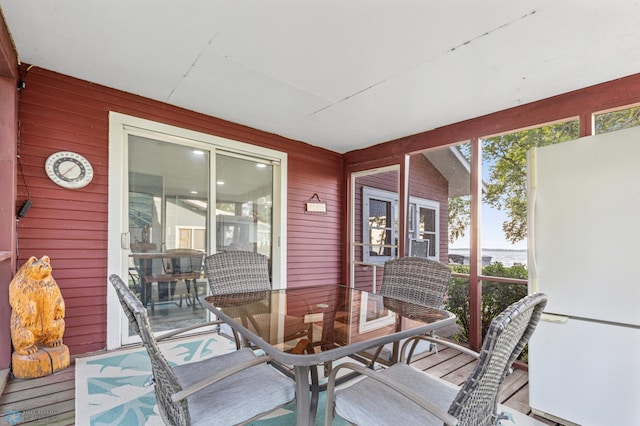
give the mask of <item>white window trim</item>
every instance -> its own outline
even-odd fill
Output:
[[[371,294],[367,292],[363,292],[361,295],[361,303],[358,332],[361,333],[365,333],[391,325],[395,324],[396,319],[394,312],[387,310],[385,315],[371,320],[367,320],[368,306],[369,302],[373,304],[382,304],[382,297],[378,294]]]

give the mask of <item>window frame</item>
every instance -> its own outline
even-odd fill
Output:
[[[398,249],[398,214],[399,210],[398,206],[399,198],[397,193],[367,186],[362,186],[362,223],[363,251],[362,258],[365,263],[383,264],[388,260],[397,257]],[[371,238],[370,240],[369,214],[370,199],[384,201],[390,203],[393,220],[390,227],[385,227],[391,231],[392,239],[392,243],[395,247],[391,248],[391,256],[371,256],[370,253]],[[439,247],[440,243],[440,202],[413,196],[409,196],[409,200],[408,217],[407,242],[412,238],[418,238],[417,231],[419,220],[420,209],[424,208],[435,211],[435,227],[434,231],[428,231],[424,232],[434,235],[433,248],[433,255],[428,255],[427,258],[437,260],[440,253]],[[429,251],[432,251],[430,242],[430,247]]]
[[[371,187],[362,186],[362,226],[363,232],[362,236],[363,242],[363,261],[367,263],[372,263],[381,264],[397,256],[397,243],[392,247],[390,256],[370,256],[371,246],[369,219],[369,210],[371,198],[377,200],[390,203],[390,207],[392,219],[390,226],[384,228],[389,229],[391,233],[391,242],[397,241],[398,201],[398,194],[393,192]]]
[[[199,226],[175,225],[175,248],[184,248],[200,250],[206,252],[206,243],[204,248],[202,247],[196,247],[196,236],[195,238],[196,231],[201,231],[206,232],[206,227]],[[181,243],[180,232],[183,230],[187,230],[190,232],[189,243],[190,241],[189,247],[180,247]],[[206,233],[203,239],[206,241]]]
[[[411,230],[408,226],[407,232],[408,244],[411,238],[421,240],[423,235],[418,235],[418,230],[420,211],[423,208],[435,211],[435,225],[433,231],[426,231],[421,234],[430,234],[434,236],[433,242],[429,242],[429,252],[433,251],[434,255],[428,254],[427,258],[436,260],[439,259],[439,246],[440,240],[439,236],[440,214],[440,202],[433,200],[426,199],[418,197],[410,196],[409,199],[409,215],[411,215],[408,221],[411,226]]]

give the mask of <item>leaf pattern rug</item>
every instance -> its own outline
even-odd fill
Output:
[[[76,358],[76,425],[163,425],[157,409],[149,358],[144,348],[138,346],[134,348],[114,351],[94,356]],[[186,339],[167,341],[160,344],[163,354],[171,365],[179,365],[207,358],[236,350],[235,344],[228,339],[217,334],[208,334]]]
[[[115,351],[94,356],[76,358],[76,424],[96,426],[111,425],[136,426],[140,425],[153,426],[160,426],[164,425],[157,409],[154,388],[152,384],[151,365],[146,351],[140,346],[134,348]],[[179,365],[204,359],[236,350],[235,344],[228,339],[216,333],[182,340],[163,342],[159,345],[163,353],[171,365]],[[252,423],[251,426],[278,426],[295,425],[296,414],[294,401],[286,406]],[[316,425],[324,425],[324,393],[320,393]],[[341,419],[336,419],[335,426],[346,425]]]
[[[96,426],[111,425],[136,426],[140,425],[155,426],[164,426],[157,409],[149,359],[145,350],[139,346],[134,348],[118,350],[93,356],[76,358],[76,424]],[[236,345],[225,337],[214,333],[185,339],[163,342],[159,345],[170,364],[179,365],[234,351]],[[279,426],[296,425],[295,401],[250,425],[254,426]],[[505,418],[499,422],[500,426],[529,426],[543,424],[510,408],[500,405],[499,409],[505,414]],[[324,425],[325,393],[321,392],[319,396],[318,411],[316,418],[316,425]],[[335,426],[345,425],[343,419],[337,418],[333,421]]]

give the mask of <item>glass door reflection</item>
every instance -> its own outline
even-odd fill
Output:
[[[272,259],[273,236],[273,166],[270,162],[229,153],[217,153],[216,158],[216,209],[215,213],[216,229],[216,252],[235,250],[258,252]]]
[[[202,273],[202,261],[208,250],[207,238],[210,185],[210,152],[196,147],[132,135],[128,137],[128,220],[130,240],[129,267],[129,283],[148,310],[153,331],[162,331],[207,321],[208,314],[202,307],[199,298],[206,295],[207,285]],[[128,340],[135,334],[130,330],[125,330],[124,342]]]

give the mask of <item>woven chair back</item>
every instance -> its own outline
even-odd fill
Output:
[[[497,407],[500,387],[512,364],[521,353],[534,331],[547,301],[546,294],[532,294],[514,303],[492,320],[483,344],[478,362],[473,372],[462,386],[456,398],[449,409],[449,413],[458,418],[460,425],[476,426],[495,425],[497,421]]]
[[[380,291],[380,295],[424,306],[440,308],[447,290],[451,273],[449,267],[434,260],[417,257],[403,257],[390,260],[384,263],[383,279]]]
[[[271,290],[271,285],[269,274],[268,257],[259,253],[244,251],[228,251],[214,254],[205,257],[204,266],[205,272],[212,294],[215,295]]]

